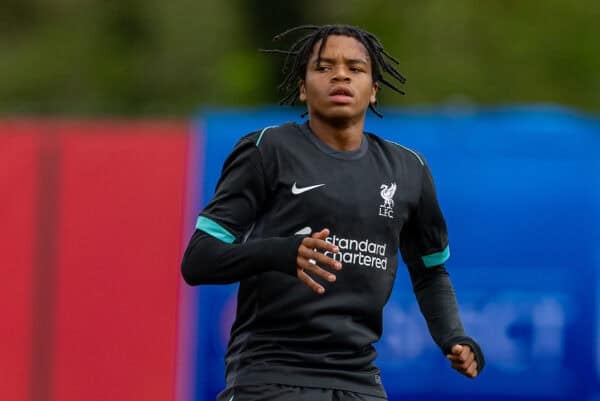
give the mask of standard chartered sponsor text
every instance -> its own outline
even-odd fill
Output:
[[[343,263],[349,263],[367,267],[371,267],[383,270],[387,270],[387,263],[386,250],[387,244],[381,244],[373,242],[368,239],[358,240],[348,238],[344,238],[333,235],[325,239],[325,241],[339,247],[341,251],[336,254],[326,251],[325,255]]]

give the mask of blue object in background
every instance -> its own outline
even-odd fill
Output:
[[[385,111],[383,120],[369,115],[365,129],[419,151],[429,163],[437,186],[438,196],[448,224],[452,254],[447,266],[457,293],[464,325],[469,335],[479,340],[487,356],[487,368],[476,381],[468,380],[453,371],[430,337],[413,295],[406,270],[399,267],[394,291],[385,310],[384,336],[377,346],[380,355],[377,360],[390,400],[525,400],[587,400],[598,399],[600,392],[600,319],[598,306],[600,257],[600,120],[557,108],[507,108],[487,111]],[[198,291],[199,328],[195,391],[197,401],[213,400],[224,384],[224,356],[229,330],[235,309],[235,286],[205,286]],[[205,139],[203,197],[205,203],[211,198],[224,160],[240,137],[250,132],[292,120],[301,121],[298,110],[268,109],[238,111],[206,110],[197,121]]]

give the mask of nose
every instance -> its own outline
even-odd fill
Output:
[[[350,82],[350,76],[345,66],[341,65],[334,68],[334,73],[332,76],[332,81],[335,82]]]

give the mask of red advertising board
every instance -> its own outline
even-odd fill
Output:
[[[189,136],[188,124],[179,122],[131,121],[31,122],[21,121],[0,124],[0,186],[4,195],[0,198],[0,211],[5,229],[0,242],[0,264],[5,280],[1,280],[0,302],[3,306],[3,324],[8,330],[0,330],[0,352],[3,356],[0,365],[0,398],[15,400],[170,400],[174,398],[181,255]]]

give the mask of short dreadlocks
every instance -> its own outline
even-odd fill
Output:
[[[380,83],[401,94],[406,93],[384,78],[382,71],[402,84],[406,83],[406,78],[399,72],[393,64],[399,65],[399,61],[385,51],[379,39],[372,34],[357,27],[346,25],[302,25],[290,29],[275,36],[272,41],[278,41],[293,33],[300,31],[309,31],[309,33],[297,40],[288,50],[272,49],[259,49],[263,52],[273,54],[280,54],[286,56],[283,68],[284,78],[279,87],[283,94],[279,104],[294,105],[299,96],[299,87],[298,83],[306,77],[308,62],[315,44],[321,42],[318,50],[317,63],[321,62],[321,55],[328,37],[332,35],[348,36],[354,38],[364,45],[370,57],[372,66],[372,78],[374,83]],[[372,103],[368,106],[377,116],[382,117],[381,113],[377,111]]]

